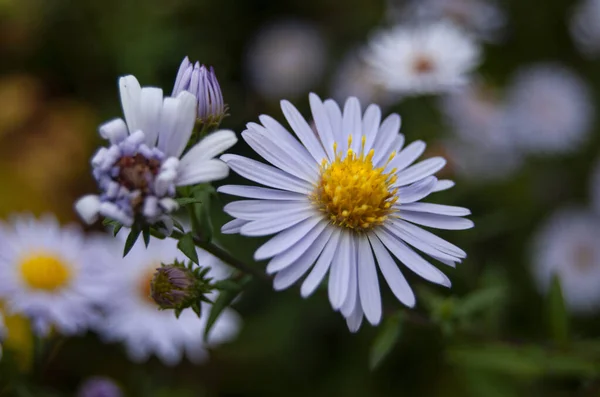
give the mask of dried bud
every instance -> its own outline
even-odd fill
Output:
[[[151,285],[151,298],[163,309],[182,309],[188,306],[197,299],[196,280],[193,273],[188,269],[182,266],[174,265],[168,265],[157,269],[154,275]]]
[[[197,61],[193,66],[187,56],[181,64],[175,82],[172,96],[176,96],[183,91],[191,92],[198,100],[197,115],[199,122],[205,126],[212,127],[218,126],[226,115],[227,108],[224,102],[220,86],[213,68],[201,65]]]

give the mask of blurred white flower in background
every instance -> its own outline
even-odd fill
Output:
[[[593,109],[590,93],[584,81],[576,74],[563,66],[551,64],[539,64],[523,68],[516,73],[507,91],[507,117],[510,122],[509,128],[517,144],[525,151],[545,153],[561,153],[573,151],[583,144],[589,135],[593,114]]]
[[[324,38],[318,28],[310,23],[298,20],[291,19],[289,20],[280,20],[263,27],[253,39],[246,50],[246,73],[252,87],[262,96],[268,99],[277,100],[283,97],[295,97],[306,92],[317,85],[323,76],[327,60],[327,53]]]
[[[123,392],[119,387],[112,379],[104,377],[92,377],[83,382],[78,391],[76,397],[123,397]]]
[[[600,0],[580,0],[578,4],[574,7],[570,22],[570,31],[574,42],[579,50],[586,56],[593,57],[600,55]]]
[[[596,161],[596,162],[592,170],[590,181],[591,201],[593,209],[600,215],[600,159]]]
[[[98,317],[96,305],[104,301],[111,292],[110,285],[112,281],[105,269],[114,263],[113,250],[107,249],[101,237],[86,239],[77,227],[61,227],[55,218],[47,216],[38,220],[30,216],[22,216],[13,219],[10,225],[2,225],[0,244],[0,300],[4,301],[6,313],[22,315],[30,319],[35,332],[39,335],[47,335],[51,328],[64,335],[80,334],[89,328]]]
[[[519,149],[515,146],[508,127],[503,98],[495,89],[487,84],[481,79],[477,79],[467,86],[442,98],[441,103],[441,109],[455,137],[446,141],[444,145],[450,158],[454,170],[459,175],[476,180],[493,180],[508,176],[520,167],[523,161],[523,157]]]
[[[496,1],[484,0],[409,0],[408,2],[396,0],[388,0],[388,14],[391,20],[400,23],[419,23],[444,19],[450,20],[473,34],[479,39],[487,41],[498,41],[502,37],[507,18],[504,11]]]
[[[382,85],[374,80],[369,72],[369,67],[363,54],[366,49],[361,47],[350,51],[342,60],[332,77],[331,92],[332,97],[337,101],[342,101],[351,96],[357,97],[361,103],[376,103],[384,108],[392,104],[398,99],[398,95],[391,93]]]
[[[480,62],[480,47],[465,31],[446,21],[441,21],[412,27],[398,26],[389,30],[380,31],[375,34],[370,41],[368,50],[365,55],[367,61],[371,68],[371,72],[374,80],[393,92],[404,95],[414,95],[438,93],[451,91],[468,83],[472,71]]]
[[[97,323],[96,330],[105,341],[120,341],[124,343],[129,356],[133,361],[140,362],[147,361],[152,354],[156,354],[165,365],[174,365],[180,362],[184,353],[194,363],[202,362],[207,356],[206,345],[203,340],[204,329],[211,306],[202,302],[202,315],[200,319],[192,310],[184,310],[178,319],[172,310],[159,310],[157,305],[150,296],[150,284],[156,269],[160,267],[161,263],[170,264],[177,260],[187,262],[187,258],[177,249],[177,240],[160,240],[152,238],[148,247],[139,239],[130,252],[113,272],[116,279],[112,284],[114,296],[104,305],[107,316]],[[240,325],[239,317],[233,310],[227,309],[221,315],[211,330],[208,340],[209,346],[230,340],[237,335]],[[221,261],[204,251],[197,249],[200,265],[211,267],[208,276],[218,280],[226,278],[230,272]]]
[[[568,308],[573,312],[584,313],[596,310],[600,307],[600,245],[597,240],[600,233],[600,218],[592,212],[582,208],[566,208],[558,211],[549,218],[534,237],[533,246],[533,274],[540,291],[546,293],[549,289],[554,275],[559,277],[565,302]]]

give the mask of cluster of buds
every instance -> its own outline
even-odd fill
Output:
[[[203,268],[196,266],[191,262],[186,265],[181,262],[176,261],[172,264],[168,265],[163,265],[157,269],[151,283],[151,297],[160,309],[173,309],[177,317],[184,309],[191,308],[199,317],[201,314],[202,302],[212,303],[206,296],[215,289],[210,278],[206,277],[211,268]]]
[[[206,129],[218,126],[226,115],[227,107],[224,102],[222,92],[215,73],[213,67],[207,67],[197,62],[193,65],[187,56],[182,62],[179,69],[174,86],[172,95],[176,96],[183,91],[188,91],[196,97],[198,102],[197,111],[197,119],[202,128]]]

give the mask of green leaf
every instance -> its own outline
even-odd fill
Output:
[[[124,248],[123,257],[125,257],[129,252],[130,251],[137,240],[141,232],[141,230],[138,226],[134,224],[126,240]]]
[[[543,375],[542,351],[537,348],[505,346],[506,345],[485,345],[483,346],[470,346],[450,348],[447,352],[447,357],[448,361],[457,366],[470,369],[485,370],[514,376],[518,376],[528,378]]]
[[[150,240],[150,229],[149,227],[145,227],[143,230],[143,236],[144,242],[146,247],[148,247]]]
[[[369,366],[371,370],[375,370],[389,354],[392,350],[399,338],[401,333],[402,323],[402,313],[398,313],[387,318],[381,327],[378,334],[375,339],[370,351],[369,360]]]
[[[221,290],[238,290],[240,289],[240,285],[236,282],[232,280],[222,280],[218,281],[213,284],[214,288]]]
[[[199,265],[199,261],[193,237],[191,233],[187,233],[182,236],[177,245],[178,248],[191,260],[195,263]]]
[[[113,226],[113,237],[117,237],[116,236],[122,228],[122,225],[120,224]]]
[[[475,291],[459,301],[455,310],[456,315],[464,317],[474,315],[498,304],[498,302],[504,299],[506,295],[506,290],[502,287],[496,286]]]
[[[182,197],[180,198],[176,198],[175,200],[180,206],[184,206],[192,204],[201,203],[203,202],[197,198],[193,197]]]
[[[568,323],[568,317],[564,302],[564,301],[559,278],[556,275],[553,279],[548,297],[548,321],[551,335],[555,342],[559,343],[563,343],[567,342],[569,338]]]
[[[209,242],[212,240],[213,232],[213,227],[210,215],[210,211],[211,199],[216,193],[215,189],[209,184],[195,186],[192,192],[195,199],[203,204],[195,204],[190,207],[192,210],[190,215],[192,216],[192,228],[197,235],[200,236],[203,241]]]
[[[215,301],[211,308],[207,321],[204,332],[204,340],[206,341],[211,330],[217,320],[222,313],[232,302],[241,292],[241,288],[237,290],[223,290]]]

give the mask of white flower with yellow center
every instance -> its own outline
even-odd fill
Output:
[[[369,45],[370,49],[365,55],[366,59],[370,66],[373,79],[391,91],[404,95],[414,95],[445,92],[450,91],[467,83],[470,78],[470,74],[480,61],[480,48],[472,38],[454,25],[444,21],[412,27],[398,26],[389,31],[380,32],[373,37]]]
[[[187,258],[178,250],[176,241],[152,239],[147,249],[140,239],[115,271],[119,276],[112,286],[119,299],[114,299],[111,304],[105,306],[107,316],[95,327],[105,341],[119,341],[124,343],[129,356],[133,361],[140,362],[146,361],[152,354],[156,354],[165,365],[176,365],[185,353],[192,362],[202,362],[207,356],[206,345],[203,341],[204,330],[211,306],[203,302],[201,319],[191,310],[184,310],[177,319],[172,310],[160,310],[151,297],[151,281],[157,268],[162,264],[171,264],[175,259],[187,263]],[[240,325],[239,316],[229,308],[219,318],[211,330],[208,340],[208,346],[228,341],[237,335]],[[197,250],[199,261],[203,267],[210,267],[209,277],[220,280],[228,277],[230,271],[222,262],[205,251]],[[217,297],[209,296],[211,300]]]
[[[4,303],[6,312],[24,315],[31,320],[35,332],[39,335],[46,335],[52,328],[65,336],[84,332],[98,316],[95,305],[104,300],[109,292],[109,284],[101,269],[113,262],[112,255],[95,239],[85,239],[78,228],[62,228],[54,218],[48,217],[37,220],[32,217],[22,217],[14,220],[13,224],[3,228],[0,255],[0,298]]]
[[[600,246],[597,241],[600,233],[600,217],[592,212],[581,208],[566,208],[560,210],[549,218],[534,237],[533,252],[533,272],[534,278],[540,290],[545,293],[549,290],[553,277],[557,276],[560,280],[563,297],[568,308],[572,311],[578,313],[587,313],[600,309]]]
[[[317,95],[310,94],[310,103],[316,127],[314,131],[291,103],[282,100],[283,113],[300,141],[296,140],[283,126],[269,116],[259,116],[262,124],[250,123],[242,134],[245,141],[273,166],[236,155],[225,155],[221,157],[237,174],[266,187],[228,185],[220,187],[221,192],[251,199],[233,202],[225,206],[225,211],[236,219],[225,225],[222,232],[254,236],[277,234],[255,252],[255,260],[269,259],[267,273],[275,273],[274,286],[277,290],[289,287],[309,272],[300,290],[304,297],[312,294],[329,271],[328,291],[331,305],[345,316],[352,331],[358,330],[364,314],[371,324],[379,324],[382,314],[377,265],[395,296],[404,304],[411,307],[415,304],[415,296],[395,261],[393,255],[413,272],[431,282],[450,287],[450,280],[437,268],[413,250],[410,246],[452,267],[467,256],[464,251],[416,225],[445,229],[466,229],[474,226],[471,221],[462,217],[471,213],[465,208],[417,202],[433,192],[452,187],[451,181],[439,181],[433,175],[446,164],[443,158],[433,158],[411,165],[425,151],[425,144],[419,140],[404,147],[404,136],[399,134],[400,117],[394,113],[381,123],[381,110],[375,105],[368,106],[363,116],[358,99],[352,97],[346,101],[343,112],[333,100],[321,101]]]

